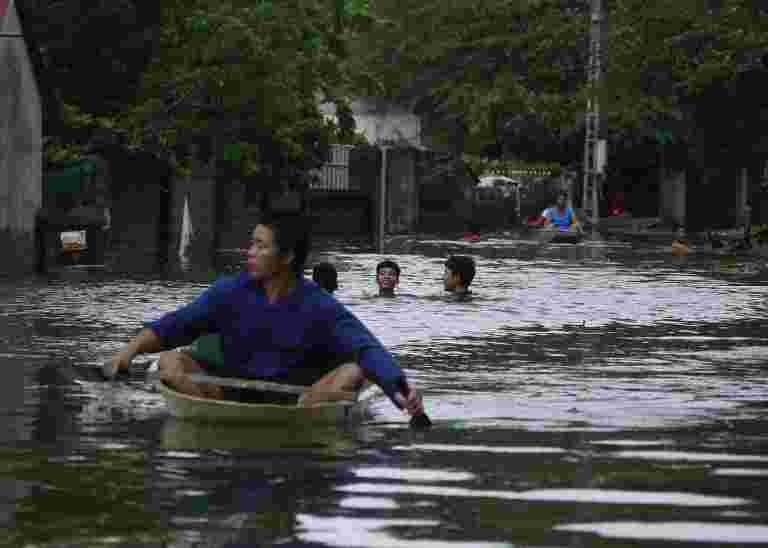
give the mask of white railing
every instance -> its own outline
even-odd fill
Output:
[[[347,191],[351,190],[349,180],[349,153],[353,146],[336,144],[331,146],[329,157],[330,161],[325,163],[320,169],[314,171],[315,178],[310,184],[310,189],[314,190],[329,191]]]

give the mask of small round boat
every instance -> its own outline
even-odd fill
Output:
[[[583,234],[579,232],[571,231],[556,231],[552,236],[548,243],[565,244],[575,244],[580,242],[583,238]]]
[[[545,227],[529,227],[532,233],[541,244],[576,244],[581,242],[583,238],[583,233],[575,230],[559,230],[549,226]]]
[[[169,412],[174,418],[207,422],[252,423],[274,424],[279,423],[323,423],[327,424],[351,422],[360,422],[367,417],[372,400],[384,394],[378,386],[370,385],[361,390],[354,401],[338,401],[318,404],[308,407],[299,407],[294,404],[268,403],[246,403],[229,400],[221,400],[197,397],[179,392],[159,380],[156,385],[164,398]]]

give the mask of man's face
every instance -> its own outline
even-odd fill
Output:
[[[272,277],[277,273],[284,271],[289,267],[290,261],[290,257],[280,256],[274,240],[273,229],[264,225],[257,225],[252,234],[252,240],[247,255],[247,269],[252,278],[259,280],[267,279]]]
[[[398,285],[399,279],[397,272],[393,268],[389,267],[384,267],[379,270],[377,274],[377,283],[380,289],[387,290],[392,290]]]
[[[557,204],[560,208],[564,208],[566,203],[566,197],[562,195],[559,195],[557,198]]]
[[[460,279],[457,273],[453,272],[452,270],[447,267],[445,267],[443,278],[444,286],[445,291],[454,291],[460,284]]]

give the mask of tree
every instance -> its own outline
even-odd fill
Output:
[[[225,2],[174,0],[147,3],[130,0],[111,2],[25,0],[25,15],[47,84],[49,121],[47,135],[59,144],[58,152],[77,154],[106,133],[127,148],[149,151],[183,170],[190,162],[189,151],[194,147],[204,158],[213,153],[228,168],[273,184],[300,183],[307,171],[324,160],[328,143],[338,135],[336,126],[321,115],[317,102],[325,95],[343,103],[351,80],[344,59],[347,39],[368,23],[366,0],[236,0]]]
[[[324,161],[329,142],[336,136],[336,126],[322,116],[318,109],[318,99],[323,96],[345,98],[348,77],[343,55],[346,33],[351,32],[357,19],[364,18],[364,4],[358,1],[334,2],[287,0],[278,2],[245,0],[217,3],[200,0],[176,0],[163,3],[162,28],[159,47],[145,75],[139,103],[124,118],[124,125],[130,129],[129,141],[138,145],[155,148],[183,165],[183,144],[203,140],[207,147],[221,154],[231,167],[275,185],[287,183],[299,184],[308,170]],[[333,31],[345,20],[341,35]]]
[[[746,109],[732,98],[745,93],[745,72],[766,72],[760,60],[766,52],[768,23],[766,3],[756,0],[681,0],[677,2],[636,0],[605,0],[604,50],[602,86],[591,90],[587,85],[589,0],[490,0],[480,3],[428,0],[379,0],[373,10],[383,21],[365,43],[370,54],[360,61],[370,67],[381,89],[431,115],[455,121],[465,132],[467,150],[537,159],[547,156],[567,161],[581,161],[584,113],[589,95],[599,98],[605,136],[615,142],[643,142],[659,134],[672,135],[677,143],[693,143],[702,139],[716,141],[723,132],[699,132],[702,127],[717,127],[724,109],[732,120],[761,107],[756,97]],[[729,96],[726,108],[713,109],[713,101]]]
[[[532,155],[557,151],[563,143],[572,138],[577,115],[583,112],[580,84],[583,80],[587,36],[586,1],[516,1],[492,0],[480,3],[403,0],[385,0],[375,3],[374,12],[385,22],[377,27],[378,36],[366,37],[370,56],[362,61],[380,76],[378,85],[394,99],[405,102],[426,115],[450,122],[461,129],[466,139],[465,151],[475,153],[494,149],[498,155],[523,147]],[[456,139],[457,135],[450,133],[445,138]]]
[[[159,3],[128,0],[113,2],[34,0],[18,0],[17,5],[43,100],[43,132],[47,142],[46,158],[53,161],[78,155],[87,149],[97,127],[111,128],[116,124],[115,116],[126,109],[135,100],[141,79],[156,44],[160,20]]]

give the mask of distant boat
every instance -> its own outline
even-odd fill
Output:
[[[542,244],[576,244],[581,242],[583,238],[583,233],[575,230],[560,230],[547,226],[528,226],[528,233]]]

